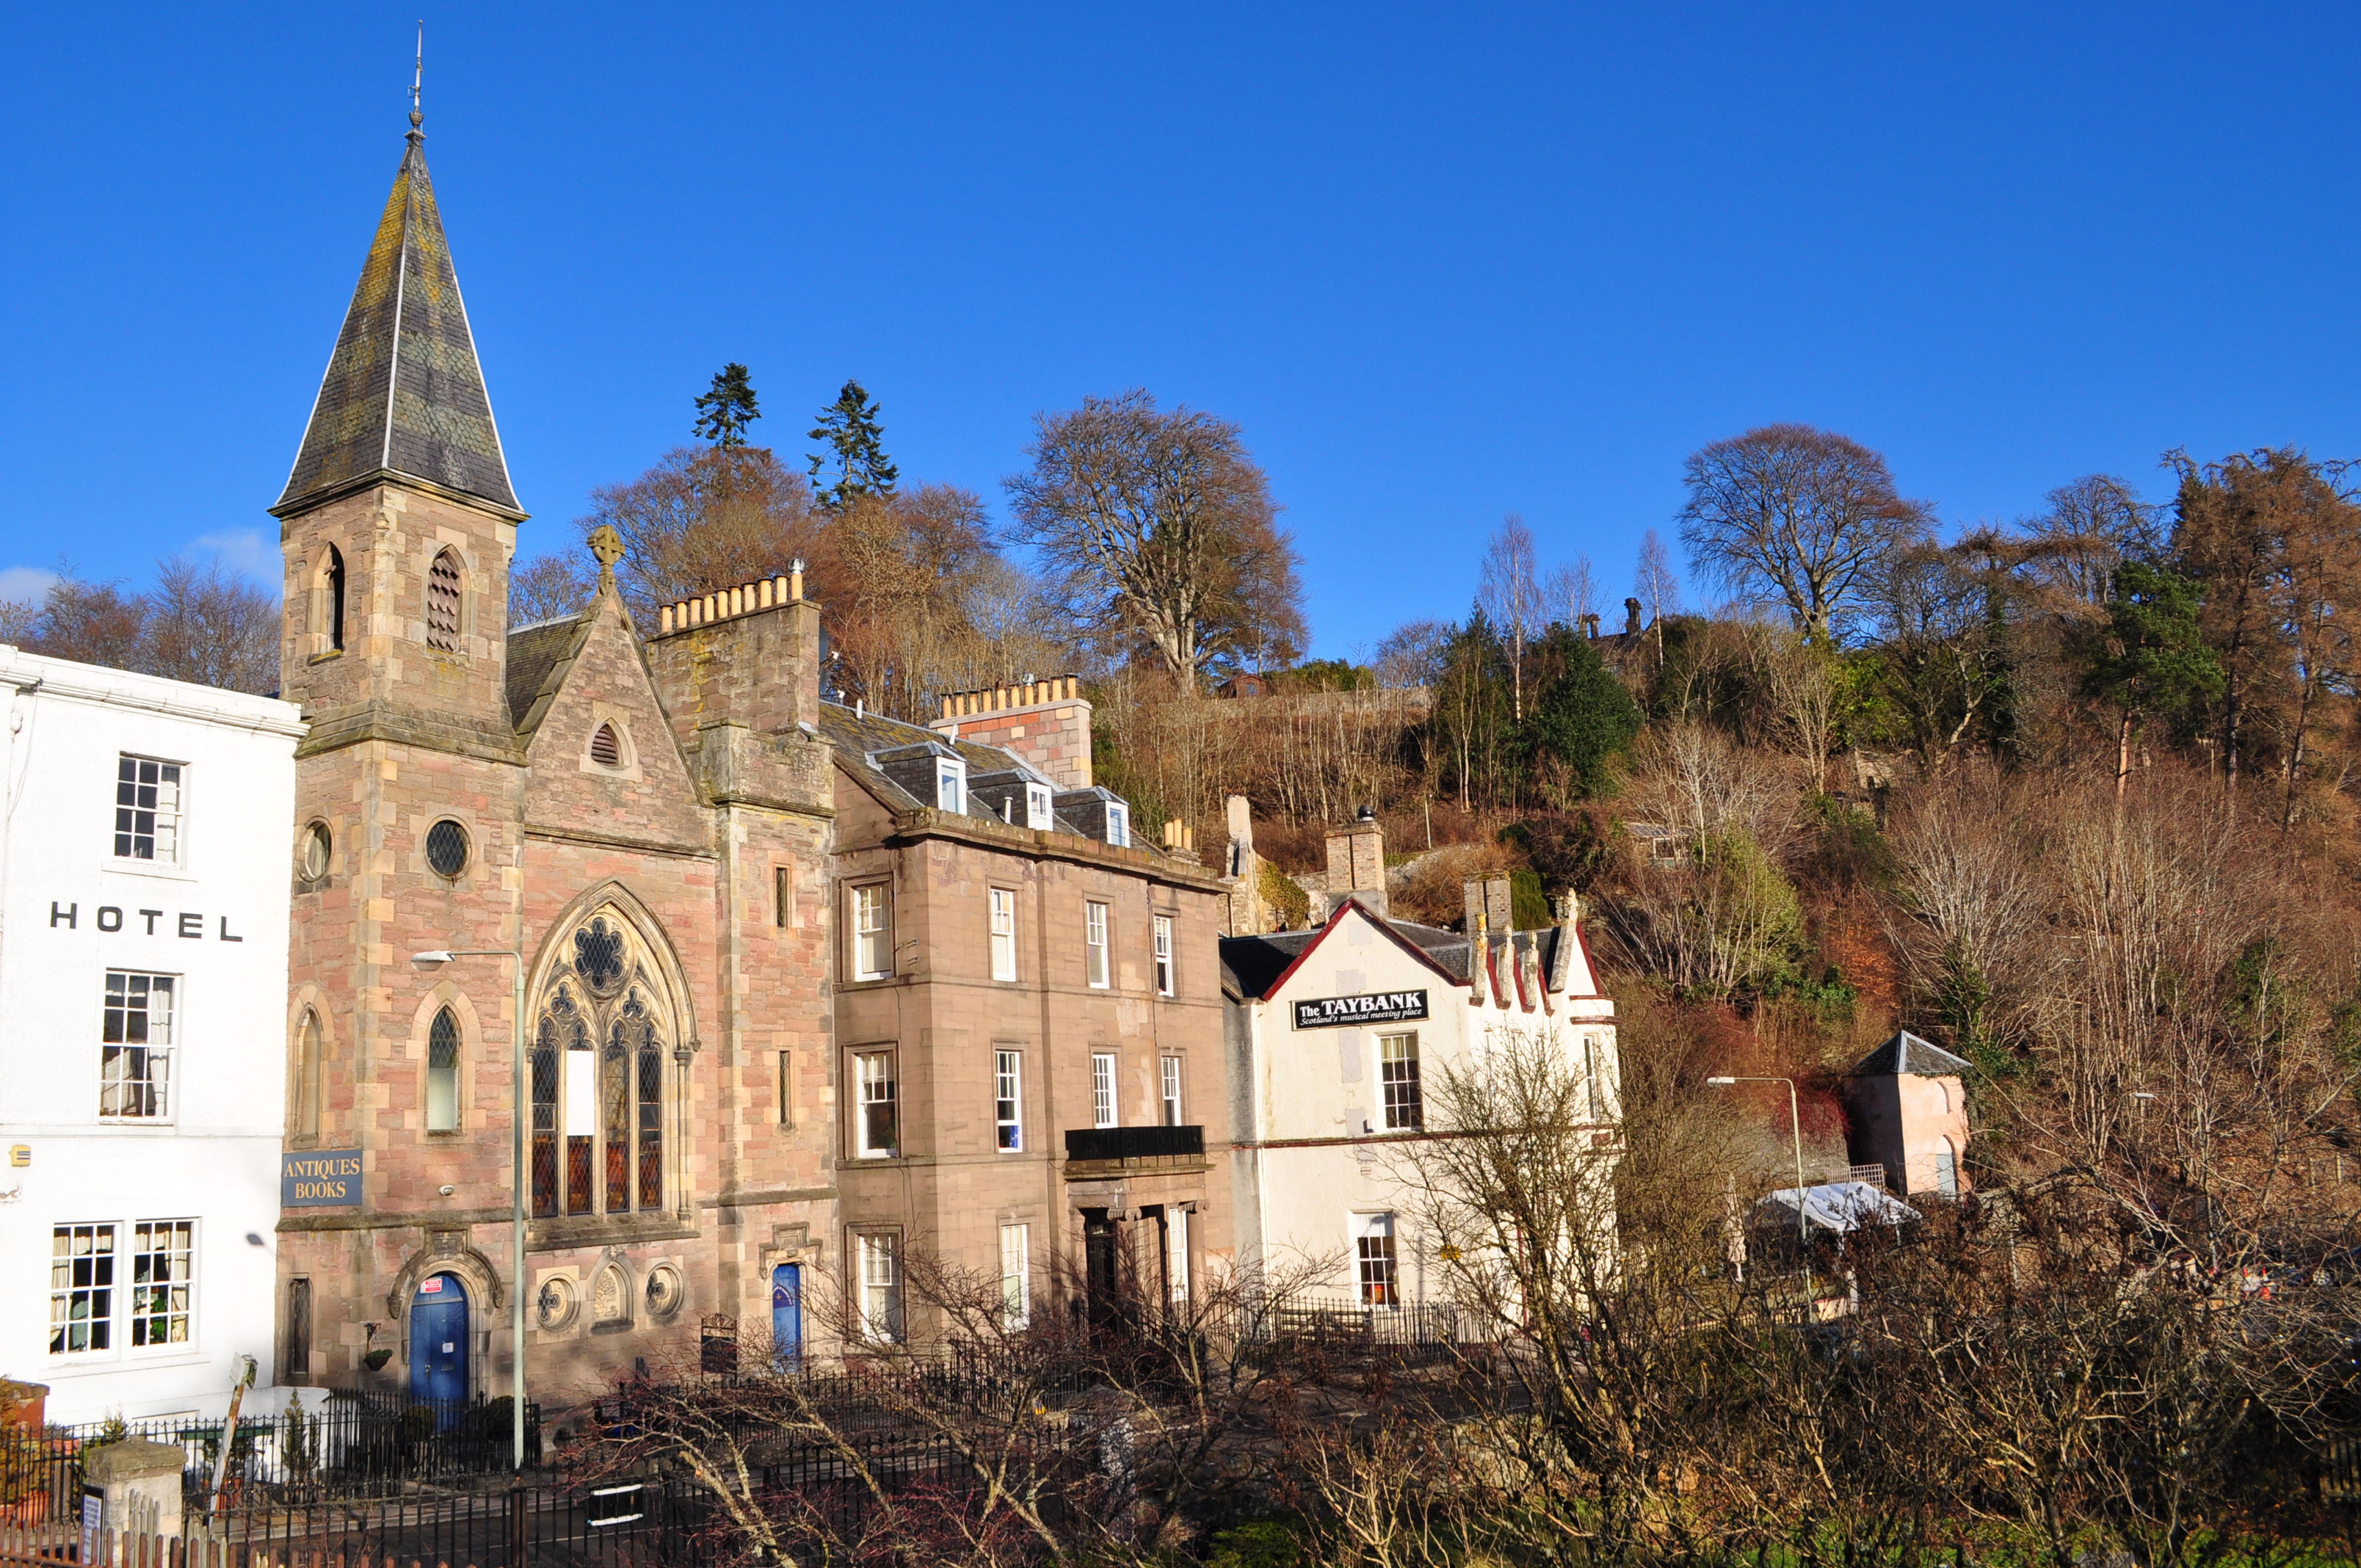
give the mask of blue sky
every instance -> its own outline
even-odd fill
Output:
[[[428,13],[427,148],[534,553],[570,544],[587,495],[687,438],[691,399],[725,358],[748,362],[770,414],[755,433],[796,456],[812,412],[854,375],[878,397],[902,473],[999,494],[1038,411],[1137,384],[1240,422],[1298,535],[1317,652],[1353,655],[1403,619],[1464,613],[1485,536],[1505,510],[1525,515],[1550,561],[1587,553],[1610,600],[1626,593],[1642,530],[1671,532],[1682,457],[1701,444],[1773,419],[1827,424],[1885,452],[1902,485],[1954,523],[2022,516],[2078,474],[2120,472],[2161,499],[2158,455],[2295,444],[2323,456],[2361,455],[2361,289],[2356,261],[2361,9],[2132,7],[473,7]],[[11,11],[9,92],[0,97],[0,592],[26,589],[56,559],[138,585],[159,555],[198,549],[274,581],[275,499],[401,150],[414,5]]]

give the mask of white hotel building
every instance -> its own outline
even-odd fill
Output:
[[[1599,986],[1572,911],[1543,930],[1514,931],[1506,875],[1467,883],[1465,932],[1387,918],[1382,843],[1373,822],[1330,834],[1329,917],[1309,930],[1231,936],[1222,941],[1235,1224],[1239,1258],[1277,1277],[1312,1270],[1319,1292],[1378,1310],[1448,1299],[1435,1238],[1420,1234],[1419,1202],[1402,1161],[1418,1141],[1451,1134],[1431,1094],[1448,1073],[1471,1067],[1503,1031],[1514,1031],[1564,1054],[1565,1068],[1579,1085],[1579,1126],[1609,1178],[1623,1153],[1615,1008]]]
[[[49,1387],[48,1418],[65,1422],[219,1410],[247,1355],[267,1386],[272,1370],[274,1245],[287,1061],[289,857],[299,710],[277,700],[27,654],[0,647],[0,1376]]]

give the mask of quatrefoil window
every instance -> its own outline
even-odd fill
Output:
[[[575,934],[576,969],[595,994],[608,995],[619,988],[624,977],[624,944],[622,935],[600,918],[593,920]]]

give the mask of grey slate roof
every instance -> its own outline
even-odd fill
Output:
[[[1234,998],[1264,997],[1286,969],[1321,932],[1323,926],[1305,929],[1257,936],[1224,938],[1220,941],[1224,991]],[[1472,944],[1466,934],[1410,921],[1389,920],[1391,928],[1462,984],[1468,979]],[[1496,952],[1506,943],[1539,945],[1540,969],[1552,990],[1563,989],[1566,973],[1563,927],[1553,927],[1491,938]]]
[[[506,691],[511,724],[522,734],[536,729],[542,712],[562,679],[561,668],[572,659],[588,630],[596,608],[590,610],[511,630],[507,641]]]
[[[283,515],[385,474],[415,477],[478,499],[521,519],[423,152],[423,134],[413,128],[317,397],[302,446],[274,514]]]
[[[934,806],[934,800],[915,795],[870,761],[875,755],[926,745],[953,751],[966,762],[971,780],[979,774],[1016,773],[1046,784],[1052,781],[1012,751],[967,740],[953,740],[938,731],[832,703],[822,703],[819,730],[835,749],[840,765],[856,774],[872,793],[898,811]],[[970,790],[963,799],[963,816],[1005,826],[1001,817]],[[1056,830],[1096,842],[1104,840],[1061,811],[1052,816]],[[1159,855],[1165,851],[1133,832],[1130,848]]]
[[[1964,1076],[1973,1070],[1971,1063],[1907,1031],[1898,1032],[1853,1066],[1848,1077],[1895,1076],[1948,1077]]]

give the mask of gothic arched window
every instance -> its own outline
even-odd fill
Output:
[[[428,1132],[447,1132],[459,1128],[459,1064],[460,1029],[452,1009],[446,1006],[437,1011],[430,1025],[425,1088],[425,1123]]]
[[[340,553],[333,543],[327,545],[315,582],[312,630],[319,640],[313,650],[319,653],[344,649],[346,574]]]
[[[533,1063],[533,1210],[541,1214],[659,1211],[664,1203],[664,1027],[663,984],[631,927],[610,908],[586,921],[557,947],[561,954],[539,1017]]]
[[[322,1030],[317,1013],[306,1007],[298,1032],[293,1129],[298,1137],[317,1137],[321,1124],[320,1109],[322,1058]]]
[[[436,555],[428,574],[426,588],[426,639],[429,648],[451,652],[458,651],[461,618],[462,579],[456,553],[446,547]]]

